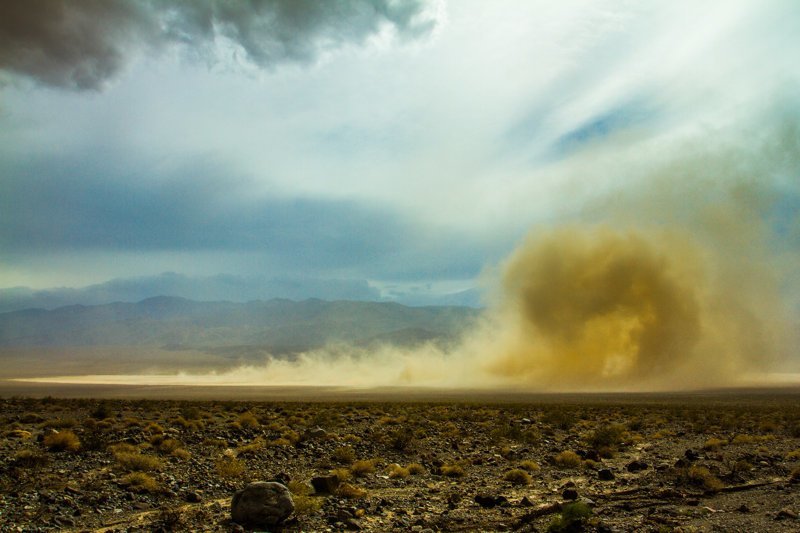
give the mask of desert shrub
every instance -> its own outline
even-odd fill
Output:
[[[120,479],[120,484],[133,492],[139,492],[154,493],[160,491],[160,487],[156,480],[149,475],[143,472],[138,471],[127,474]]]
[[[28,449],[24,449],[14,453],[12,464],[17,467],[24,468],[38,468],[47,465],[51,459],[48,456],[38,451]]]
[[[205,447],[225,447],[228,445],[227,441],[223,439],[213,438],[204,438],[201,444]]]
[[[529,460],[525,460],[519,464],[519,468],[529,472],[535,472],[540,470],[540,465],[534,461]]]
[[[703,449],[709,451],[717,450],[723,446],[727,445],[729,441],[722,439],[712,437],[705,441],[703,445]]]
[[[151,421],[147,423],[143,429],[146,432],[153,434],[160,434],[164,433],[164,428],[160,424]]]
[[[556,533],[561,532],[582,531],[586,523],[593,513],[591,509],[585,502],[576,502],[564,505],[559,516],[553,520],[546,531]]]
[[[389,479],[402,479],[408,477],[410,473],[409,469],[398,464],[394,463],[387,467]]]
[[[587,442],[595,449],[606,448],[616,448],[622,444],[626,430],[624,426],[620,424],[612,424],[608,425],[604,425],[594,430],[590,435]]]
[[[236,448],[236,455],[244,457],[244,456],[255,455],[264,449],[267,443],[260,437],[259,437],[247,444]]]
[[[32,436],[31,432],[25,430],[19,429],[13,429],[3,433],[3,436],[7,438],[18,439],[26,440],[31,438]]]
[[[345,446],[334,449],[332,456],[333,460],[342,464],[352,464],[355,460],[355,453],[352,447],[348,446]]]
[[[743,434],[738,434],[732,439],[731,443],[737,445],[751,444],[757,441],[755,436]]]
[[[797,449],[787,453],[785,457],[788,460],[796,460],[800,459],[800,449]]]
[[[45,436],[43,442],[45,447],[52,451],[66,451],[75,452],[79,450],[81,446],[81,443],[79,439],[72,431],[65,430],[60,432],[53,432]]]
[[[389,444],[393,450],[403,452],[411,448],[415,438],[413,432],[409,429],[404,427],[400,427],[389,432],[387,436]]]
[[[531,483],[531,476],[525,470],[519,469],[512,469],[504,474],[503,479],[506,481],[516,485],[527,485]]]
[[[577,421],[575,414],[573,412],[558,409],[556,410],[550,410],[543,416],[543,422],[551,426],[565,431],[570,429]]]
[[[346,481],[350,479],[352,474],[350,470],[346,468],[340,468],[331,470],[331,475],[335,475],[340,482]]]
[[[426,470],[421,464],[417,463],[412,463],[407,466],[410,475],[418,475],[425,474]]]
[[[322,499],[311,496],[312,490],[308,484],[294,480],[287,483],[287,488],[291,491],[295,507],[294,511],[297,516],[306,516],[314,514],[321,509],[323,500]]]
[[[360,460],[355,462],[351,465],[350,469],[354,476],[359,477],[363,477],[375,471],[376,460]]]
[[[21,415],[20,420],[22,423],[29,424],[37,424],[42,422],[46,419],[42,416],[37,413],[28,412]]]
[[[72,428],[78,425],[77,421],[73,418],[56,418],[54,419],[49,419],[41,423],[40,426],[44,428],[50,428],[63,429]]]
[[[758,428],[761,433],[775,433],[778,429],[778,424],[773,420],[767,419],[761,421]]]
[[[175,439],[163,439],[156,447],[158,451],[165,454],[169,454],[182,446],[181,442]]]
[[[183,406],[180,410],[180,414],[184,419],[189,420],[197,420],[201,418],[201,413],[199,408],[195,406]]]
[[[159,470],[162,466],[161,460],[157,457],[136,453],[120,452],[115,454],[115,458],[119,466],[123,469],[130,472],[146,472]]]
[[[135,446],[128,443],[117,443],[108,446],[108,450],[114,454],[123,453],[130,453],[128,454],[138,453],[139,449]]]
[[[247,411],[247,412],[241,414],[237,419],[238,426],[244,429],[253,429],[257,428],[261,425],[255,415],[251,412]]]
[[[452,464],[448,465],[443,465],[440,469],[441,474],[447,477],[456,478],[460,478],[465,476],[466,474],[465,470],[460,465],[456,464]]]
[[[245,465],[242,461],[234,457],[226,457],[228,456],[218,459],[215,465],[218,475],[223,478],[232,479],[240,478],[244,473]]]
[[[575,468],[581,465],[581,458],[576,453],[572,451],[567,450],[561,452],[555,456],[554,460],[557,465],[567,468]]]
[[[711,492],[715,492],[719,490],[723,487],[723,483],[706,468],[698,465],[693,465],[689,468],[680,468],[675,470],[675,480],[677,484],[682,485],[699,487]]]
[[[99,420],[110,418],[113,414],[111,407],[108,402],[100,402],[90,414],[94,419]]]
[[[183,460],[189,460],[191,457],[191,453],[184,448],[177,448],[170,453],[171,456]]]
[[[367,497],[367,492],[364,488],[353,485],[349,483],[342,483],[336,490],[336,495],[343,498],[354,499],[359,499]]]

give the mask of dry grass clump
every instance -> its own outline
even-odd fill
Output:
[[[519,469],[512,469],[504,474],[503,479],[506,481],[516,485],[529,485],[532,480],[530,475],[525,470]]]
[[[394,463],[387,466],[388,476],[391,479],[402,479],[408,477],[410,474],[410,470],[406,467],[404,467],[396,463]]]
[[[358,499],[365,498],[368,494],[367,490],[361,487],[356,486],[349,483],[342,483],[336,490],[336,495],[343,498],[354,499]]]
[[[534,461],[530,460],[525,460],[519,463],[519,468],[528,472],[535,472],[540,470],[540,465]]]
[[[14,454],[12,464],[17,467],[24,468],[38,468],[47,465],[51,459],[46,455],[37,451],[29,449],[23,449]]]
[[[25,430],[19,429],[13,429],[7,431],[3,433],[3,437],[9,438],[16,439],[26,440],[31,438],[32,436],[31,432]]]
[[[44,446],[51,451],[65,451],[76,452],[81,448],[81,443],[79,439],[72,431],[66,430],[59,432],[53,432],[45,436],[43,442]]]
[[[191,457],[191,453],[184,448],[177,448],[170,453],[171,456],[181,460],[189,460]]]
[[[226,456],[217,460],[215,467],[218,475],[223,478],[228,479],[236,479],[242,477],[244,473],[245,466],[244,462],[234,457]]]
[[[49,419],[41,423],[40,427],[44,428],[48,428],[63,429],[72,428],[78,425],[78,421],[73,418],[56,418],[54,419]]]
[[[418,463],[410,463],[406,467],[411,475],[421,475],[426,473],[426,470],[424,466]]]
[[[292,498],[295,506],[294,511],[297,516],[306,516],[311,515],[319,511],[322,507],[323,499],[311,496],[312,491],[311,487],[307,484],[296,480],[292,480],[286,485],[292,494]]]
[[[374,472],[375,470],[376,460],[372,459],[373,460],[362,460],[356,461],[351,465],[350,470],[354,476],[359,477],[363,477]]]
[[[699,487],[711,492],[717,492],[724,486],[722,482],[705,467],[697,465],[693,465],[689,468],[681,468],[676,470],[675,475],[676,483],[680,485],[689,485]]]
[[[751,444],[757,441],[757,439],[755,436],[744,434],[738,434],[732,439],[731,443],[736,445],[740,445]]]
[[[143,472],[133,472],[128,474],[127,474],[120,479],[120,484],[129,490],[135,492],[153,493],[158,492],[161,490],[159,485],[156,480],[149,475]]]
[[[711,437],[703,445],[703,449],[707,451],[712,451],[720,449],[722,446],[726,446],[728,443],[728,441],[723,439],[715,438]]]
[[[257,429],[260,425],[259,421],[253,413],[248,411],[241,414],[237,419],[236,423],[240,428],[245,429]]]
[[[787,461],[788,460],[796,460],[800,459],[800,449],[798,449],[787,453],[785,457]]]
[[[237,447],[235,451],[236,456],[248,456],[255,455],[261,451],[266,447],[266,443],[263,438],[259,437],[254,440],[248,444]]]
[[[340,448],[335,449],[332,455],[332,459],[337,462],[343,464],[352,464],[355,460],[355,453],[352,447],[349,446],[339,447]]]
[[[159,470],[162,466],[162,461],[157,457],[148,455],[144,455],[137,452],[130,453],[128,452],[119,452],[114,454],[118,465],[124,470],[131,472],[146,472]]]
[[[561,452],[555,456],[554,460],[556,464],[562,467],[567,468],[578,468],[581,464],[581,458],[575,452],[568,450]]]
[[[447,477],[455,478],[459,478],[463,477],[467,474],[461,465],[455,464],[450,464],[448,465],[443,465],[440,469],[441,474]]]

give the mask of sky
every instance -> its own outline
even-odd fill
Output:
[[[351,282],[361,296],[366,282],[375,297],[436,296],[481,287],[532,229],[585,220],[643,220],[659,212],[663,221],[694,204],[680,199],[697,194],[713,203],[723,189],[691,186],[709,180],[758,189],[743,205],[767,225],[764,253],[792,257],[800,247],[798,148],[800,108],[800,5],[792,0],[671,1],[567,0],[561,2],[380,0],[317,2],[303,0],[221,1],[32,0],[0,3],[0,287],[82,287],[120,279],[173,275],[204,279],[221,275],[257,279]]]

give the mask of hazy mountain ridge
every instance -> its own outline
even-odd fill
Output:
[[[78,288],[56,287],[45,289],[34,289],[27,287],[0,288],[0,313],[35,308],[52,310],[62,307],[78,304],[87,306],[102,305],[114,302],[136,302],[159,296],[168,296],[206,302],[228,301],[241,303],[256,300],[286,299],[301,301],[310,298],[317,298],[329,301],[351,300],[356,301],[394,301],[411,306],[448,305],[481,307],[480,291],[470,289],[448,294],[433,294],[417,291],[392,290],[391,294],[382,296],[380,291],[362,279],[319,279],[315,278],[287,279],[270,278],[258,276],[239,276],[223,274],[211,276],[195,277],[172,272],[166,272],[158,275],[127,278],[117,278],[101,283]]]
[[[199,302],[182,298],[164,296],[145,299],[137,303],[114,303],[94,306],[72,305],[51,310],[33,309],[0,313],[0,346],[160,346],[172,349],[191,348],[212,349],[237,347],[279,352],[307,350],[338,342],[363,345],[383,343],[404,345],[427,341],[448,341],[457,337],[478,315],[478,310],[465,307],[410,307],[388,302],[329,301],[314,299],[299,301],[280,299],[242,303],[226,302]]]

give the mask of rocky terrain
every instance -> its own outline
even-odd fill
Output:
[[[11,398],[0,400],[0,531],[250,531],[231,519],[231,496],[251,481],[277,481],[291,490],[295,510],[273,530],[294,531],[796,531],[800,528],[800,404],[795,393],[750,395],[569,397],[523,403],[448,402],[287,402],[41,399]]]

